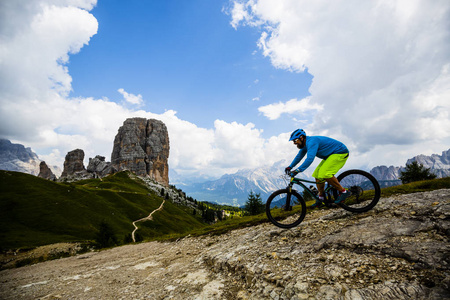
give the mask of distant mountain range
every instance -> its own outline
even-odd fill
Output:
[[[381,186],[384,187],[402,184],[399,178],[400,172],[405,170],[405,166],[410,164],[415,161],[431,171],[433,173],[437,175],[437,178],[450,177],[450,149],[442,152],[442,155],[434,154],[430,156],[423,155],[419,155],[407,160],[406,165],[404,166],[378,166],[373,168],[370,172],[380,183]]]
[[[280,161],[269,167],[262,167],[254,169],[247,169],[241,170],[233,174],[226,174],[216,180],[207,181],[202,183],[194,183],[180,187],[190,196],[198,200],[203,201],[215,202],[221,204],[227,204],[235,206],[244,206],[249,194],[252,191],[259,194],[264,202],[271,193],[276,190],[287,186],[288,182],[280,176],[284,173],[284,168],[289,164],[285,161]]]
[[[438,178],[450,177],[450,149],[442,152],[442,155],[434,154],[430,156],[423,155],[419,155],[413,158],[408,160],[406,164],[409,164],[415,161],[427,168],[429,168],[433,173],[437,175],[437,179]]]
[[[0,170],[16,171],[33,175],[37,176],[39,174],[40,168],[39,166],[41,161],[36,153],[33,152],[30,147],[26,148],[20,144],[15,144],[10,141],[6,139],[0,139]],[[49,166],[54,174],[58,176],[61,174],[61,169],[56,166]]]

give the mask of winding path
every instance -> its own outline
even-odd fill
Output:
[[[136,225],[137,221],[138,222],[150,220],[152,220],[152,217],[153,213],[158,212],[156,211],[162,210],[165,202],[165,198],[159,208],[156,209],[150,213],[147,217],[137,220],[133,222],[133,225],[135,228],[132,233],[132,236],[133,242],[136,242],[135,237],[135,233],[138,229],[138,227]]]

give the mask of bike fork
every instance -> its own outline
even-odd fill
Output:
[[[290,206],[292,191],[292,185],[289,185],[288,190],[286,202],[286,206],[285,209],[286,211],[290,211],[291,209],[291,204]]]

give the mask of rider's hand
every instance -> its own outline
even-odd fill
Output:
[[[290,175],[291,172],[290,172],[292,168],[288,166],[288,167],[285,168],[285,173],[286,175]]]
[[[290,171],[290,176],[293,177],[297,175],[297,174],[301,172],[299,170],[295,170],[291,172]]]

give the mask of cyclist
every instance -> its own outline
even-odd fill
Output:
[[[292,141],[300,150],[290,165],[284,169],[287,175],[294,176],[301,172],[305,171],[312,163],[316,156],[322,159],[322,160],[315,170],[312,175],[316,180],[317,188],[319,192],[319,200],[314,203],[311,207],[317,207],[321,205],[324,200],[324,190],[326,181],[339,191],[339,195],[335,202],[336,204],[345,200],[351,193],[342,187],[337,179],[334,175],[343,167],[349,155],[347,147],[342,143],[332,138],[321,136],[307,136],[303,129],[296,129],[291,135],[289,141]],[[291,170],[302,160],[305,155],[307,155],[305,160],[295,171]]]

